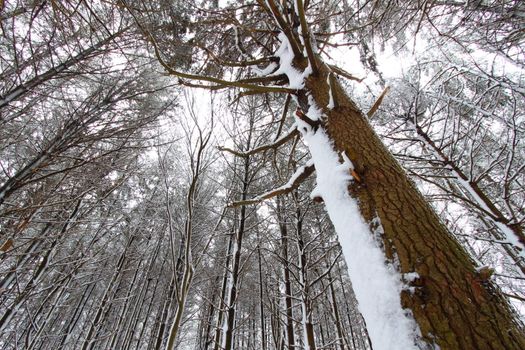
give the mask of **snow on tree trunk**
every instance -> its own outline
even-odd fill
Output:
[[[341,242],[360,309],[365,318],[374,349],[409,349],[418,346],[418,333],[429,346],[436,345],[444,349],[525,349],[525,339],[512,317],[506,302],[499,292],[477,274],[473,262],[453,238],[389,152],[381,142],[363,115],[335,79],[328,79],[330,69],[320,64],[320,74],[305,78],[305,88],[299,92],[298,103],[308,117],[297,118],[297,122],[312,155],[317,173],[317,187],[312,195],[323,199]],[[400,273],[404,275],[407,285],[403,285]]]
[[[383,252],[371,232],[369,227],[360,213],[357,201],[349,196],[347,189],[348,183],[352,178],[350,171],[353,167],[347,159],[342,165],[326,132],[322,128],[315,131],[298,119],[299,127],[309,148],[316,167],[317,185],[312,195],[323,199],[331,219],[338,234],[356,296],[359,303],[359,308],[365,319],[375,349],[416,349],[417,327],[415,323],[403,310],[401,306],[400,295],[402,288],[401,279],[394,267],[386,265]],[[321,117],[321,112],[311,105],[307,114],[310,119],[318,121]]]

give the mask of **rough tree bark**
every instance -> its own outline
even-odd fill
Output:
[[[516,324],[506,301],[490,282],[482,279],[476,272],[474,264],[465,251],[459,246],[400,166],[372,129],[367,119],[335,79],[328,79],[330,69],[319,60],[319,73],[306,78],[305,89],[299,91],[299,103],[305,111],[309,107],[307,94],[311,94],[316,104],[324,109],[327,119],[319,127],[325,129],[338,153],[345,152],[353,163],[358,180],[349,185],[348,190],[353,197],[358,199],[362,215],[373,229],[372,219],[379,218],[384,230],[383,240],[385,256],[391,260],[398,258],[401,273],[417,272],[419,276],[413,283],[415,293],[404,292],[401,296],[403,307],[411,310],[425,340],[430,343],[436,343],[442,349],[525,349],[525,337],[521,328]],[[326,80],[331,81],[331,91],[336,103],[333,109],[328,109],[330,87]],[[306,66],[305,62],[297,62],[301,66]]]

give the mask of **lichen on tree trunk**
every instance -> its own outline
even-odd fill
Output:
[[[523,331],[514,318],[507,302],[490,281],[483,280],[476,272],[474,264],[466,252],[455,240],[388,150],[382,143],[365,117],[335,79],[327,79],[330,70],[321,63],[319,75],[306,78],[305,88],[299,92],[298,102],[303,109],[308,110],[309,94],[318,106],[323,109],[327,117],[320,127],[325,129],[330,137],[337,152],[345,152],[354,165],[359,179],[348,186],[351,196],[358,199],[362,215],[374,230],[378,218],[384,232],[382,240],[385,255],[391,262],[398,261],[401,273],[417,272],[419,277],[411,282],[414,292],[404,291],[401,296],[402,306],[411,310],[425,341],[439,345],[441,349],[525,349],[525,338]],[[328,109],[330,89],[336,103],[334,109]]]

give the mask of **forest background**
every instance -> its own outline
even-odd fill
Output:
[[[5,349],[310,349],[509,348],[525,345],[521,320],[525,317],[524,182],[525,85],[524,76],[525,5],[519,1],[385,1],[339,0],[303,1],[60,1],[0,1],[0,348]],[[426,203],[430,203],[444,225],[435,220]]]

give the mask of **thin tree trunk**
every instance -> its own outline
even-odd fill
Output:
[[[86,306],[88,300],[95,288],[96,283],[94,282],[88,285],[87,285],[81,297],[78,302],[72,315],[70,319],[66,324],[67,324],[59,343],[56,348],[59,349],[65,348],[67,344],[67,340],[71,335],[71,333],[80,319],[83,313],[83,311]]]
[[[176,288],[175,276],[172,276],[168,293],[163,305],[161,317],[159,321],[159,328],[156,336],[156,340],[154,350],[160,350],[164,339],[164,335],[166,327],[167,321],[168,316],[172,300],[175,298]]]
[[[220,303],[219,293],[219,289],[214,287],[218,285],[220,281],[220,276],[217,276],[214,285],[210,287],[212,294],[210,300],[209,309],[207,313],[207,316],[204,321],[205,325],[204,329],[201,335],[201,350],[207,350],[212,342],[211,333],[212,325],[214,317],[215,311],[215,303]]]
[[[265,318],[264,309],[263,296],[264,298],[263,289],[263,275],[262,270],[261,251],[259,245],[258,250],[258,257],[259,279],[259,310],[260,314],[261,334],[261,342],[262,350],[266,350],[267,346],[266,345],[266,341]]]
[[[78,212],[81,203],[81,199],[79,199],[69,217],[51,244],[49,248],[36,268],[33,275],[24,288],[7,309],[0,320],[0,332],[9,324],[13,317],[18,311],[20,306],[25,300],[26,296],[30,293],[32,289],[36,287],[41,277],[44,273],[47,270],[50,258],[55,250],[57,244],[61,238],[67,231],[70,224]]]
[[[132,304],[132,292],[136,287],[135,283],[137,279],[140,269],[141,261],[139,261],[134,273],[126,294],[124,304],[118,318],[113,335],[109,341],[108,349],[114,349],[118,339],[123,330],[121,326],[125,320],[124,321],[124,317]]]
[[[215,328],[214,346],[214,350],[219,350],[221,342],[221,329],[223,322],[223,318],[226,312],[226,296],[228,291],[227,287],[229,272],[229,267],[233,249],[234,231],[229,236],[228,243],[228,247],[226,256],[224,272],[221,287],[221,293],[219,302],[219,306],[216,325]]]
[[[296,230],[297,238],[298,266],[299,281],[301,289],[301,301],[302,317],[303,333],[305,350],[316,350],[314,329],[312,322],[312,313],[308,275],[308,260],[303,239],[301,212],[300,208],[297,205],[296,212],[296,223],[297,225]]]
[[[279,226],[281,237],[281,256],[283,263],[284,290],[285,292],[284,300],[285,302],[287,346],[291,350],[295,348],[294,330],[293,321],[293,315],[292,292],[290,274],[288,247],[288,232],[287,227],[281,212],[280,199],[277,199],[277,206]]]
[[[235,323],[236,310],[235,305],[238,293],[238,285],[240,272],[242,244],[246,221],[246,208],[244,205],[240,210],[239,226],[234,235],[235,235],[233,251],[232,265],[230,277],[228,295],[227,300],[226,325],[223,336],[224,336],[223,346],[224,350],[231,350],[233,345],[233,335]],[[244,186],[243,195],[245,201],[247,186],[247,182]],[[245,174],[247,173],[248,164],[245,167]]]
[[[351,317],[352,309],[354,309],[349,306],[349,300],[347,300],[351,297],[347,295],[342,278],[341,274],[339,274],[339,281],[341,285],[343,299],[345,303],[346,312],[347,320],[349,327],[351,337],[352,341],[352,349],[356,349],[356,335],[353,328],[353,322]]]
[[[136,343],[135,349],[141,349],[141,342],[145,332],[148,321],[155,299],[156,292],[158,288],[161,279],[157,277],[155,280],[155,284],[152,291],[151,290],[151,295],[150,300],[146,308],[145,313],[144,321],[140,328],[140,332],[137,338]],[[133,343],[133,333],[138,330],[133,328],[133,331],[129,333],[128,338],[126,345],[123,349],[130,349]],[[165,258],[162,264],[160,272],[161,277],[164,270],[164,265],[166,260]],[[138,313],[137,322],[140,318],[142,308],[140,308]],[[152,328],[151,334],[154,334],[155,328],[155,324]],[[148,344],[148,349],[150,349],[151,340]],[[145,297],[147,294],[148,288],[146,288]]]
[[[238,292],[238,284],[240,271],[243,237],[245,232],[245,228],[247,217],[245,205],[240,208],[238,227],[234,234],[233,251],[232,264],[229,285],[229,292],[227,298],[227,315],[225,327],[223,327],[223,337],[222,344],[223,350],[231,350],[233,345],[234,331],[236,311],[235,305]],[[248,195],[248,189],[250,182],[250,157],[244,158],[241,196],[241,200],[246,200]],[[252,124],[249,131],[249,136],[247,141],[246,148],[249,149],[251,145],[251,140],[253,128]]]
[[[145,284],[141,283],[142,287],[138,295],[132,312],[130,317],[129,324],[121,346],[124,349],[128,349],[132,346],[133,340],[133,336],[138,330],[137,324],[138,324],[142,314],[142,309],[145,304],[145,302],[149,289],[153,277],[149,277],[151,276],[162,245],[166,230],[166,226],[164,224],[159,231],[161,233],[157,240],[154,251],[150,258],[147,270],[143,277],[148,281]],[[160,280],[157,276],[152,292],[152,296],[146,308],[145,319],[141,326],[137,341],[137,347],[140,347],[140,342],[144,333],[154,298]],[[165,265],[166,259],[163,259],[160,268],[159,274],[161,277]]]
[[[114,286],[117,281],[120,277],[125,265],[126,257],[128,249],[131,245],[134,239],[132,237],[124,249],[120,256],[116,266],[116,269],[112,277],[107,286],[103,296],[95,314],[93,318],[90,323],[86,336],[82,344],[81,349],[84,350],[91,349],[93,345],[96,340],[93,336],[98,330],[102,319],[107,307],[110,302],[111,297]]]
[[[42,238],[46,236],[48,231],[53,226],[48,222],[39,234],[37,238],[32,240],[30,245],[18,260],[15,265],[9,268],[8,272],[4,277],[0,283],[0,290],[6,290],[13,281],[18,272],[19,274],[18,268],[25,266],[33,255],[42,245],[44,241]]]
[[[187,265],[184,272],[183,276],[183,280],[181,282],[181,286],[178,294],[177,309],[176,309],[173,323],[169,333],[166,349],[171,350],[175,348],[175,343],[182,319],[188,294],[193,276],[193,268],[191,265]]]
[[[334,286],[334,282],[331,275],[331,272],[329,271],[327,276],[330,290],[331,299],[331,303],[333,310],[337,332],[339,345],[341,350],[345,350],[346,338],[343,332],[342,326],[339,314],[339,310],[335,291]]]
[[[40,326],[34,336],[30,342],[31,331],[31,327],[26,330],[27,334],[26,338],[25,349],[29,350],[33,350],[36,346],[37,343],[45,328],[47,327],[51,328],[50,321],[53,315],[53,313],[59,306],[59,302],[61,298],[65,292],[67,287],[71,281],[73,275],[70,275],[67,279],[65,285],[57,285],[48,295],[45,299],[49,299],[59,290],[60,290],[54,302],[51,306],[46,315],[40,322]],[[46,301],[44,301],[36,314],[32,316],[36,319],[46,303]]]

